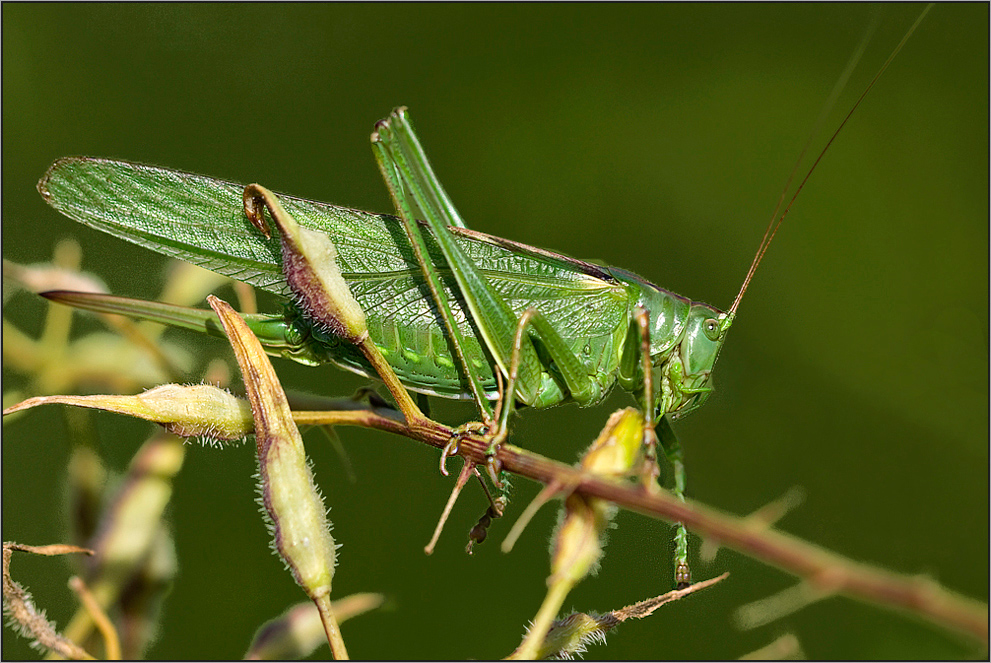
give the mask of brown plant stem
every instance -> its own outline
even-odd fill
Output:
[[[724,513],[689,500],[683,502],[665,491],[649,492],[633,484],[606,479],[524,449],[505,444],[497,450],[497,462],[504,470],[546,485],[553,482],[574,487],[576,492],[610,501],[625,509],[670,522],[680,522],[699,535],[717,540],[724,545],[803,579],[812,587],[827,593],[838,594],[915,615],[944,628],[977,638],[988,647],[988,604],[947,589],[928,576],[897,573],[853,560],[796,537],[744,518]],[[403,423],[369,410],[341,412],[293,412],[296,423],[355,425],[387,431],[415,439],[442,450],[455,432],[451,429],[435,422],[430,427],[418,426],[412,430]],[[458,443],[457,454],[474,463],[484,465],[489,441],[480,435],[465,434]]]
[[[19,631],[46,649],[65,658],[77,660],[94,660],[93,656],[73,641],[58,633],[42,612],[36,608],[28,591],[11,578],[10,569],[12,554],[14,550],[36,554],[50,556],[74,553],[94,554],[93,550],[71,545],[57,544],[42,546],[33,546],[4,541],[2,549],[2,580],[4,612]]]
[[[328,593],[324,595],[316,598],[315,597],[314,602],[319,612],[334,660],[350,660],[345,644],[341,635],[339,625]]]

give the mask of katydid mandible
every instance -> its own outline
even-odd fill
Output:
[[[468,229],[434,174],[403,107],[378,124],[372,136],[373,151],[400,218],[275,194],[285,213],[305,228],[327,234],[336,250],[336,263],[366,317],[370,340],[406,389],[443,398],[474,399],[493,434],[492,452],[505,436],[513,402],[540,409],[571,401],[583,406],[598,403],[617,383],[633,394],[650,420],[649,438],[656,427],[674,469],[675,492],[683,497],[685,480],[681,451],[668,421],[701,407],[711,390],[711,372],[748,284],[789,207],[774,215],[736,299],[726,312],[663,289],[624,269],[597,265]],[[74,157],[57,160],[37,185],[47,203],[72,219],[169,256],[181,259],[280,295],[291,296],[277,237],[269,237],[248,219],[249,196],[244,185],[178,171],[120,161]],[[290,305],[283,314],[247,316],[250,325],[269,352],[307,364],[331,363],[369,377],[382,378],[382,367],[371,364],[367,355],[309,316],[304,307]],[[221,326],[212,312],[107,297],[62,293],[52,298],[81,307],[141,317],[219,335]],[[687,582],[687,537],[680,527],[676,546],[677,580]],[[489,402],[498,399],[503,380],[508,393],[496,414]],[[851,114],[890,62],[890,57],[849,113]]]

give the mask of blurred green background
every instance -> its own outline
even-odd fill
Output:
[[[165,259],[63,219],[41,201],[33,185],[56,157],[79,154],[121,158],[266,185],[275,190],[375,211],[392,211],[367,143],[374,122],[398,104],[408,105],[439,176],[471,228],[628,268],[673,291],[726,308],[731,303],[792,165],[836,78],[875,16],[880,22],[860,65],[825,126],[835,126],[920,12],[920,5],[395,5],[7,4],[3,5],[3,257],[21,263],[49,260],[54,241],[72,235],[84,248],[84,264],[119,294],[153,298],[163,282]],[[717,391],[702,410],[677,425],[687,456],[691,497],[743,515],[800,484],[809,496],[781,527],[845,555],[907,573],[926,573],[958,591],[988,600],[988,5],[937,5],[840,136],[799,199],[755,279],[716,371]],[[464,554],[465,534],[485,507],[477,490],[462,498],[434,557],[421,553],[452,484],[436,472],[436,452],[399,438],[348,429],[339,431],[359,478],[350,485],[341,462],[317,433],[306,437],[342,548],[334,593],[384,591],[392,606],[343,626],[351,655],[361,658],[493,658],[509,654],[543,597],[554,508],[544,508],[510,556],[496,545],[539,486],[519,480],[511,514],[472,558]],[[256,626],[302,596],[272,554],[254,500],[252,447],[222,451],[190,447],[170,511],[181,565],[152,658],[227,658],[241,656]],[[712,566],[694,568],[697,580],[730,570],[729,582],[622,628],[587,658],[733,659],[791,631],[813,659],[983,657],[972,644],[900,615],[843,599],[827,600],[755,631],[738,632],[730,620],[735,607],[789,587],[795,579],[728,550]],[[3,428],[3,539],[38,544],[64,540],[63,486],[68,445],[58,409],[36,410]],[[668,526],[620,513],[599,575],[580,584],[564,607],[605,612],[670,589]],[[524,413],[514,441],[570,463],[594,437],[610,411],[630,402],[619,392],[601,407]],[[17,559],[14,571],[62,626],[73,606],[62,561]],[[285,385],[331,395],[348,395],[363,381],[333,369],[307,369],[279,362]],[[108,414],[95,416],[109,462],[122,469],[148,427]],[[40,332],[46,306],[23,294],[9,302],[3,316],[31,335]],[[3,640],[4,658],[34,656],[8,629]],[[455,423],[471,416],[471,410],[440,403],[434,413]],[[25,384],[22,377],[4,369],[4,390]]]

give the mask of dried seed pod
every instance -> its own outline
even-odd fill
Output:
[[[272,192],[257,184],[251,184],[244,191],[245,212],[252,224],[268,236],[269,232],[262,208],[267,208],[278,229],[282,250],[282,270],[290,287],[303,311],[316,322],[324,326],[331,332],[357,345],[368,336],[364,312],[354,298],[337,265],[337,251],[331,239],[326,234],[301,227],[285,210]]]

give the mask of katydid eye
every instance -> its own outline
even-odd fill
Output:
[[[704,333],[709,339],[714,341],[718,340],[720,333],[720,326],[718,320],[710,318],[706,320],[703,324]]]

